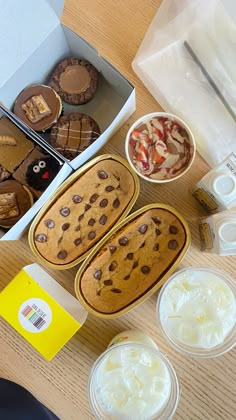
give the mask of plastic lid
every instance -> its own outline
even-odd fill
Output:
[[[215,176],[213,180],[213,189],[215,192],[216,193],[222,196],[228,196],[236,192],[236,182],[233,176],[229,175],[231,174],[227,174],[221,173],[223,174],[217,175]]]
[[[236,243],[236,221],[231,221],[227,222],[224,222],[220,225],[219,230],[219,235],[221,239],[225,242],[230,243]]]

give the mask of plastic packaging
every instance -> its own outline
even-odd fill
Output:
[[[211,167],[218,164],[235,149],[236,127],[236,74],[234,70],[236,66],[235,44],[236,34],[236,2],[232,0],[163,0],[161,5],[141,45],[133,62],[133,68],[145,85],[165,111],[173,113],[186,121],[195,136],[198,151]],[[206,76],[197,62],[192,57],[186,46],[188,44],[210,77]],[[215,90],[209,82],[209,78],[216,84]],[[222,97],[215,92],[217,88]],[[227,107],[222,100],[223,96]]]

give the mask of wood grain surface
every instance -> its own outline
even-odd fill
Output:
[[[161,350],[169,359],[175,367],[181,386],[181,396],[180,403],[174,418],[178,420],[220,420],[235,419],[236,407],[236,384],[235,349],[223,356],[210,360],[196,360],[184,357],[170,348],[161,334],[155,318],[156,294],[147,301],[123,317],[112,321],[103,321],[90,316],[84,326],[49,364],[4,321],[0,319],[0,376],[14,381],[24,386],[63,420],[84,420],[93,418],[88,404],[87,393],[87,380],[92,364],[104,350],[115,334],[129,328],[138,328],[149,334],[156,342]],[[137,96],[137,111],[116,134],[103,149],[101,153],[113,152],[124,156],[124,139],[130,125],[138,118],[144,114],[161,109],[133,72],[131,66],[132,61],[148,27],[160,4],[160,0],[66,0],[62,21],[85,38],[98,49],[99,53],[107,59],[135,85]],[[224,257],[210,256],[200,252],[197,221],[204,213],[190,195],[189,190],[209,169],[206,163],[197,155],[195,162],[187,175],[175,182],[165,185],[157,186],[141,181],[141,191],[135,209],[152,202],[161,202],[169,204],[179,210],[189,223],[192,235],[192,245],[181,266],[184,267],[192,265],[215,266],[221,268],[231,275],[235,275],[235,267],[236,257]],[[26,237],[20,241],[0,242],[0,291],[23,266],[36,260],[29,250]],[[73,281],[77,269],[72,269],[64,272],[47,271],[73,294]]]

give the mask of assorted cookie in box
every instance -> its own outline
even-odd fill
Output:
[[[46,152],[40,148],[10,121],[5,117],[0,118],[0,226],[4,228],[11,228],[31,207],[36,199],[44,192],[59,170],[60,166],[58,162]]]
[[[35,131],[46,134],[45,140],[53,146],[55,150],[67,159],[72,160],[89,146],[100,136],[100,129],[96,121],[88,115],[78,112],[72,112],[63,115],[63,101],[75,105],[83,104],[92,99],[96,92],[99,81],[99,74],[95,67],[86,60],[80,60],[73,57],[62,61],[54,69],[48,85],[36,84],[25,87],[16,98],[13,109],[17,117]],[[0,227],[10,228],[21,218],[48,187],[60,170],[60,163],[32,141],[7,118],[3,117],[0,122]]]
[[[72,160],[81,153],[99,137],[101,132],[98,123],[89,115],[82,112],[78,112],[78,105],[82,105],[92,100],[97,90],[99,83],[99,73],[91,63],[84,59],[72,58],[68,58],[56,65],[48,82],[48,86],[43,84],[33,85],[27,86],[21,91],[16,99],[14,106],[14,113],[24,122],[30,127],[41,134],[54,148],[68,160]],[[65,104],[74,105],[73,112],[65,112]]]

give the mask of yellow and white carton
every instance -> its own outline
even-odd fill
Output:
[[[87,313],[76,299],[60,285],[46,272],[37,264],[32,264],[24,267],[13,279],[0,294],[0,315],[38,351],[48,360],[50,361],[68,341],[81,327],[84,323],[87,317]]]

